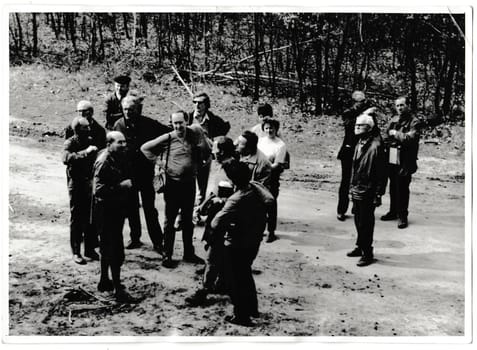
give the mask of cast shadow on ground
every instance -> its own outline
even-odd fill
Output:
[[[345,250],[354,247],[356,239],[356,234],[354,225],[350,219],[349,222],[339,223],[333,226],[328,223],[321,224],[320,222],[313,220],[299,220],[288,218],[280,218],[278,224],[277,235],[279,239],[283,239],[291,241],[293,245],[323,247],[327,251],[332,251]],[[377,239],[375,242],[375,247],[384,248],[394,248],[401,249],[406,247],[406,244],[398,240],[389,240]]]

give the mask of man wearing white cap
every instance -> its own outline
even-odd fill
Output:
[[[372,117],[366,114],[362,114],[356,119],[355,128],[355,134],[359,139],[356,145],[353,157],[351,181],[350,186],[350,192],[353,202],[353,206],[354,220],[357,231],[357,235],[356,248],[348,253],[347,256],[352,257],[361,257],[357,264],[359,266],[366,266],[374,262],[373,248],[372,246],[375,220],[374,214],[375,208],[381,205],[381,197],[385,189],[385,166],[384,151],[380,136],[373,132],[373,128],[375,124]]]
[[[82,117],[86,118],[89,124],[90,130],[90,135],[92,139],[93,144],[100,150],[106,147],[106,132],[104,128],[93,118],[94,112],[93,106],[90,101],[86,100],[82,100],[78,102],[76,110],[78,117]],[[74,133],[71,123],[65,128],[65,139],[68,139],[74,135]]]
[[[346,219],[346,215],[349,205],[349,189],[351,174],[351,167],[354,149],[359,138],[354,133],[355,119],[369,107],[363,91],[354,91],[352,95],[353,105],[348,109],[343,112],[342,117],[345,132],[343,141],[337,157],[341,162],[342,173],[340,186],[339,189],[339,197],[337,209],[337,216],[338,220],[343,221]]]

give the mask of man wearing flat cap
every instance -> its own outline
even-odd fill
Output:
[[[104,108],[104,114],[106,122],[105,127],[109,130],[113,130],[114,125],[116,121],[120,119],[123,115],[121,103],[122,99],[126,96],[129,90],[129,85],[132,79],[128,76],[122,75],[114,78],[114,93],[109,96],[105,101]]]
[[[104,128],[93,118],[94,112],[93,106],[90,101],[82,100],[78,102],[76,110],[78,117],[82,117],[86,118],[89,124],[90,132],[90,136],[92,139],[92,143],[100,150],[106,147],[106,132]],[[74,131],[70,122],[70,124],[65,128],[65,139],[68,139],[74,135]]]
[[[156,120],[146,117],[142,115],[142,104],[143,98],[138,96],[128,95],[121,102],[123,110],[123,116],[114,124],[113,129],[120,132],[125,136],[127,144],[127,157],[132,169],[132,180],[133,186],[127,209],[127,217],[129,222],[131,239],[126,249],[132,249],[140,247],[142,244],[140,240],[141,234],[141,227],[139,211],[139,192],[140,195],[148,232],[154,248],[158,253],[162,254],[163,250],[163,234],[162,229],[159,223],[158,213],[155,207],[155,192],[153,187],[154,165],[141,153],[140,148],[144,143],[164,134],[170,131],[170,128]]]
[[[342,175],[339,190],[339,198],[337,208],[337,216],[338,220],[343,221],[346,219],[346,215],[349,205],[349,191],[351,172],[351,167],[354,149],[358,139],[354,133],[355,119],[369,107],[363,91],[354,91],[352,94],[353,105],[342,113],[342,118],[344,126],[344,138],[337,157],[341,162]]]
[[[356,119],[355,126],[355,133],[358,139],[354,152],[352,163],[352,171],[350,187],[350,192],[353,202],[353,206],[354,220],[357,232],[356,248],[346,254],[350,257],[361,257],[356,266],[366,266],[374,262],[373,245],[372,247],[375,221],[374,213],[375,208],[381,205],[381,197],[385,189],[385,164],[384,149],[380,135],[377,135],[373,130],[375,124],[373,119],[370,115],[362,114]]]
[[[225,136],[230,129],[230,123],[217,116],[209,110],[210,106],[210,98],[206,93],[200,92],[193,95],[194,111],[188,114],[188,125],[195,124],[200,125],[211,146],[215,137],[220,136]],[[210,171],[211,165],[211,158],[207,159],[203,165],[199,167],[197,174],[197,180],[199,191],[199,204],[205,199]]]

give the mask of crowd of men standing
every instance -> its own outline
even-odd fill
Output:
[[[183,262],[206,265],[201,286],[185,301],[191,305],[202,304],[209,293],[225,293],[230,295],[235,313],[226,320],[239,325],[251,325],[251,318],[259,316],[256,291],[251,268],[265,232],[269,243],[276,241],[277,207],[281,173],[289,167],[290,156],[279,132],[280,124],[273,116],[273,108],[266,103],[258,106],[259,123],[241,134],[235,142],[226,136],[230,129],[230,123],[210,112],[210,100],[207,94],[199,93],[193,96],[194,112],[179,111],[172,112],[168,126],[142,114],[143,98],[129,91],[130,76],[119,76],[114,79],[114,92],[106,99],[104,109],[105,129],[93,118],[94,110],[90,101],[80,101],[77,106],[77,115],[66,129],[63,161],[67,168],[67,178],[71,209],[70,240],[74,263],[85,264],[87,260],[100,260],[101,272],[97,290],[103,292],[112,292],[118,301],[133,301],[121,283],[120,272],[125,259],[124,250],[142,247],[140,213],[142,207],[152,247],[159,255],[165,268],[175,268],[173,257],[176,230],[182,230]],[[381,204],[388,175],[390,185],[391,209],[381,220],[399,219],[398,228],[407,227],[409,188],[412,173],[416,171],[418,137],[417,120],[409,112],[405,98],[396,99],[397,115],[391,122],[383,140],[376,121],[376,110],[367,104],[363,92],[358,91],[352,94],[354,105],[343,114],[345,137],[338,156],[342,165],[342,179],[339,192],[338,220],[345,221],[351,193],[354,218],[358,235],[355,249],[347,256],[361,256],[358,266],[366,266],[374,261],[373,251],[374,209]],[[155,164],[161,158],[166,180],[163,192],[165,207],[163,232],[155,205],[156,193],[154,186]],[[205,225],[203,239],[207,253],[205,261],[196,255],[193,240],[194,225]],[[130,241],[123,247],[123,228],[126,218],[130,229]],[[217,163],[218,175],[210,178],[212,158]],[[84,255],[80,253],[84,240]]]
[[[190,305],[202,302],[210,291],[230,294],[235,312],[227,321],[243,325],[250,325],[250,318],[258,315],[257,297],[251,267],[268,224],[268,243],[276,239],[277,200],[280,173],[288,167],[289,157],[284,143],[277,135],[280,123],[272,118],[273,112],[270,105],[261,106],[258,112],[266,111],[260,123],[261,137],[251,131],[244,132],[237,146],[227,135],[231,124],[210,112],[210,100],[207,94],[199,93],[193,96],[194,111],[190,113],[180,110],[171,113],[168,126],[142,114],[143,98],[129,91],[130,76],[119,76],[114,79],[114,92],[106,99],[103,113],[106,121],[104,129],[93,117],[95,110],[89,101],[80,101],[77,105],[77,115],[66,129],[63,161],[66,166],[71,213],[70,228],[70,239],[74,262],[81,265],[93,260],[100,260],[101,272],[97,288],[101,292],[113,293],[117,300],[128,302],[134,299],[121,283],[120,271],[125,259],[124,249],[135,249],[143,246],[139,208],[143,208],[146,225],[153,249],[162,259],[162,266],[173,269],[177,263],[173,258],[176,229],[182,231],[183,262],[206,265],[203,284],[188,300]],[[163,191],[165,207],[164,232],[159,222],[159,215],[155,206],[156,192],[154,187],[155,165],[160,156],[167,180]],[[205,224],[203,239],[208,252],[206,262],[196,255],[193,240],[194,225]],[[129,224],[130,239],[125,247],[123,243],[123,228],[126,218]],[[221,175],[209,178],[213,157],[217,163]],[[81,254],[81,244],[84,240],[84,254]]]

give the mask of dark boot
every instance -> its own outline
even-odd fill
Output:
[[[354,248],[351,252],[350,250],[346,255],[349,257],[361,257],[362,255],[362,250],[358,247]]]
[[[373,251],[373,248],[368,248],[370,249],[363,249],[363,254],[359,261],[358,260],[357,266],[362,267],[367,266],[375,262]]]

